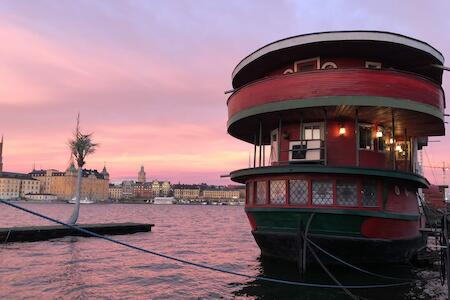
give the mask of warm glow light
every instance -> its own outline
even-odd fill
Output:
[[[390,144],[393,144],[394,141],[393,138],[390,138],[389,141]]]
[[[339,130],[339,134],[342,135],[343,135],[347,132],[346,131],[345,127],[341,126]]]
[[[396,151],[401,152],[402,152],[402,148],[401,145],[397,145],[395,149]]]
[[[377,131],[376,133],[376,137],[379,138],[381,138],[383,135],[382,131]]]

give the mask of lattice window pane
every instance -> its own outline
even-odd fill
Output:
[[[333,182],[331,181],[313,181],[312,184],[312,203],[318,205],[332,205],[333,203]]]
[[[286,201],[286,181],[284,180],[274,180],[270,181],[270,203],[275,204],[284,204]]]
[[[292,204],[307,204],[308,198],[308,181],[304,180],[289,180],[289,202]]]
[[[248,184],[247,182],[247,192],[246,203],[252,203],[253,199],[254,182],[253,184],[253,182],[249,182]]]
[[[256,204],[265,204],[266,202],[266,182],[264,181],[258,181],[257,183],[256,200]]]
[[[358,205],[357,196],[357,184],[354,182],[342,181],[338,180],[336,183],[336,201],[338,205],[351,206],[356,206]]]
[[[363,182],[362,189],[362,202],[363,206],[366,206],[373,207],[377,206],[377,201],[376,182],[374,181],[365,181],[367,182]]]

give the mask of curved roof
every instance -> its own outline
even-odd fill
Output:
[[[234,69],[232,75],[233,87],[237,88],[264,75],[269,70],[278,67],[293,60],[321,55],[355,55],[373,58],[373,57],[388,58],[395,61],[400,65],[408,67],[419,68],[418,73],[428,77],[440,83],[442,79],[442,70],[428,66],[432,64],[444,64],[444,57],[437,49],[422,41],[402,35],[388,32],[374,31],[335,31],[333,32],[323,32],[300,35],[287,38],[271,43],[255,51],[243,59]]]

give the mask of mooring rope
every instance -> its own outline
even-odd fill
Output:
[[[385,279],[389,279],[403,281],[412,281],[415,279],[405,278],[400,278],[388,276],[383,275],[371,272],[351,264],[336,256],[330,253],[315,243],[310,239],[307,237],[305,237],[307,241],[319,250],[330,257],[343,264],[349,267],[359,271],[366,274]]]
[[[232,275],[245,278],[283,284],[306,287],[343,289],[341,288],[352,289],[361,289],[384,288],[403,286],[412,284],[409,282],[393,283],[387,284],[365,285],[334,285],[311,283],[279,279],[270,277],[249,275],[221,268],[198,263],[179,258],[161,253],[146,249],[104,236],[77,226],[68,224],[39,213],[28,209],[7,201],[0,199],[0,203],[7,205],[47,220],[59,224],[77,231],[82,232],[91,236],[103,239],[113,243],[121,245],[129,248],[160,257],[188,265],[200,268]]]

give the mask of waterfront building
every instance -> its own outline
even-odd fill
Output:
[[[126,180],[122,182],[122,195],[123,199],[129,199],[134,198],[134,192],[133,188],[134,184],[134,181],[128,180]]]
[[[122,190],[122,186],[121,185],[117,185],[111,184],[109,186],[109,195],[110,199],[117,200],[119,200],[123,198]]]
[[[193,185],[175,184],[174,186],[173,184],[173,190],[175,199],[188,199],[192,200],[201,198],[200,197],[200,190],[199,186],[195,185]]]
[[[54,200],[57,200],[58,197],[56,195],[52,194],[40,194],[42,193],[36,194],[29,193],[24,196],[25,199],[30,200],[46,202],[50,202]]]
[[[149,199],[154,197],[152,187],[153,186],[152,183],[148,182],[137,182],[133,184],[133,194],[134,198],[144,198]]]
[[[26,194],[38,194],[40,191],[40,185],[39,181],[35,180],[28,174],[17,173],[9,172],[0,172],[0,199],[17,199],[24,198]]]
[[[58,199],[69,200],[75,197],[77,170],[72,162],[64,173],[55,169],[43,170],[33,170],[30,174],[32,177],[40,181],[41,185],[41,192],[47,194],[53,194],[57,195]],[[81,194],[82,199],[86,198],[95,201],[103,201],[108,199],[109,195],[109,175],[105,166],[100,174],[97,170],[83,169],[82,173]]]
[[[441,86],[444,59],[441,53],[427,43],[401,35],[386,32],[366,31],[345,31],[308,34],[284,39],[260,48],[243,59],[235,68],[232,75],[233,91],[227,102],[228,110],[227,132],[231,135],[253,146],[253,166],[230,172],[231,180],[247,185],[246,213],[251,225],[253,235],[263,255],[298,260],[303,257],[299,239],[301,231],[311,240],[338,257],[354,263],[405,262],[427,243],[420,229],[423,224],[417,197],[418,189],[429,187],[429,182],[419,174],[417,155],[428,143],[428,137],[445,135],[444,118],[445,97]]]
[[[210,189],[206,190],[202,190],[202,198],[205,199],[239,199],[240,197],[240,191],[238,190],[218,189]]]
[[[141,183],[145,183],[146,181],[146,174],[144,170],[144,166],[141,166],[140,171],[138,173],[138,179],[137,181]]]
[[[151,184],[151,187],[152,193],[154,197],[160,196],[161,188],[160,182],[157,180],[153,180]]]
[[[171,185],[169,181],[162,181],[164,182],[160,182],[160,187],[161,185],[160,191],[161,189],[161,195],[164,196],[168,196],[170,194],[171,190]]]

